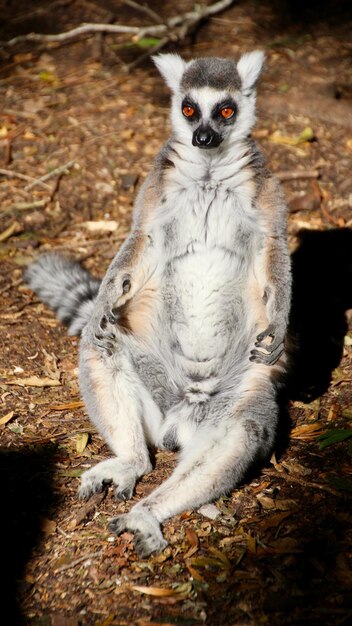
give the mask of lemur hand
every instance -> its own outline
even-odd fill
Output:
[[[122,273],[110,279],[107,284],[103,295],[103,299],[105,302],[104,313],[108,321],[112,324],[118,323],[119,315],[119,309],[132,297],[131,284],[131,276],[127,273]]]
[[[85,335],[94,346],[111,356],[117,345],[117,330],[116,326],[119,320],[119,309],[130,299],[131,281],[129,275],[124,274],[118,278],[110,279],[98,296],[93,314],[84,332]]]
[[[257,336],[257,340],[255,344],[256,349],[251,350],[250,361],[271,365],[275,364],[282,354],[284,350],[284,342],[286,329],[284,325],[279,323],[271,323],[264,331]]]

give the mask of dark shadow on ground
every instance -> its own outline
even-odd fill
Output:
[[[310,402],[325,392],[329,386],[333,370],[339,365],[343,352],[344,338],[348,329],[346,311],[352,307],[352,230],[347,228],[324,231],[304,230],[299,235],[299,244],[292,256],[293,294],[290,322],[290,333],[293,343],[290,377],[289,375],[290,398]]]
[[[1,604],[1,614],[8,617],[8,622],[15,626],[28,624],[21,612],[20,597],[24,591],[27,595],[32,583],[25,580],[25,567],[42,536],[42,520],[53,515],[56,501],[53,490],[53,457],[55,450],[49,447],[32,449],[9,451],[0,450],[0,473],[2,481],[2,509],[0,519],[0,537],[2,568],[2,579],[0,596]]]

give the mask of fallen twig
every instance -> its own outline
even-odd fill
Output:
[[[10,285],[7,285],[0,290],[0,296],[4,295],[7,292],[23,283],[23,281],[22,277],[18,279],[13,281]]]
[[[98,552],[90,553],[82,556],[70,562],[71,563],[64,564],[60,566],[54,570],[54,573],[57,573],[62,572],[74,567],[79,564],[85,561],[89,561],[91,559],[96,557],[101,556],[102,552],[100,551]]]
[[[321,213],[325,220],[331,224],[336,227],[336,226],[340,227],[344,224],[341,224],[340,219],[341,218],[337,218],[331,214],[328,210],[326,205],[322,202],[320,209],[321,207]]]
[[[25,187],[25,191],[29,191],[34,187],[39,184],[44,182],[55,176],[59,176],[65,172],[73,166],[75,162],[75,160],[70,160],[70,161],[63,165],[56,168],[45,175],[44,175],[38,179],[36,179]]]
[[[25,211],[37,208],[42,208],[46,206],[50,200],[50,198],[29,202],[21,202],[15,203],[8,208],[0,211],[0,216],[3,217],[9,214],[12,214],[18,212]]]
[[[87,433],[93,435],[95,435],[97,431],[88,427],[89,428],[82,428],[72,431],[68,432],[49,435],[45,437],[37,438],[36,437],[32,438],[30,437],[26,439],[26,443],[35,444],[43,444],[51,442],[57,442],[62,441],[69,438],[81,433]],[[46,416],[50,411],[48,410]]]
[[[322,484],[311,481],[307,481],[306,478],[300,478],[291,474],[287,474],[286,472],[282,471],[266,469],[265,474],[276,478],[280,477],[289,482],[293,482],[302,485],[303,487],[325,491],[337,497],[342,497],[342,494],[327,485]]]
[[[87,503],[81,506],[72,519],[69,523],[69,529],[72,530],[83,521],[87,518],[90,513],[101,503],[106,496],[106,490],[95,494],[89,499]]]
[[[9,47],[21,42],[37,42],[41,43],[62,42],[83,35],[90,35],[96,33],[125,34],[129,34],[133,36],[133,40],[137,42],[147,36],[162,37],[162,41],[158,45],[158,50],[170,41],[177,41],[184,38],[192,27],[199,23],[203,20],[224,10],[231,6],[235,0],[219,0],[213,4],[208,6],[196,5],[195,9],[169,19],[162,23],[144,26],[129,26],[118,24],[96,23],[83,23],[76,27],[66,32],[55,34],[49,34],[31,33],[17,36],[6,42],[2,42],[2,45]],[[134,7],[147,12],[151,17],[151,12],[133,2]],[[157,15],[153,12],[153,19]],[[131,0],[129,5],[133,6]],[[149,50],[149,55],[153,52]],[[148,56],[148,53],[142,56]]]
[[[41,181],[30,176],[17,172],[11,170],[1,169],[0,170],[0,176],[5,176],[11,178],[18,178],[22,180],[33,182],[34,182],[42,187],[47,190],[51,191],[51,187],[44,182]]]
[[[125,4],[137,10],[146,14],[147,15],[157,23],[159,23],[162,19],[160,15],[159,15],[147,5],[141,5],[136,2],[133,0],[123,0],[124,4]]]
[[[314,179],[319,178],[320,174],[318,170],[300,170],[296,171],[280,171],[275,173],[276,178],[277,178],[281,181],[286,181],[304,179]]]

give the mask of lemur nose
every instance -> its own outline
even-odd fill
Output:
[[[200,131],[197,133],[195,138],[198,145],[202,145],[204,146],[208,145],[212,142],[213,134],[212,132],[207,130],[208,131]]]
[[[208,126],[200,126],[194,131],[192,141],[193,145],[199,148],[209,148],[218,147],[222,140],[221,136],[214,130]]]

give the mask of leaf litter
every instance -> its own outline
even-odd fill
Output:
[[[292,624],[351,619],[350,603],[342,581],[351,580],[350,539],[351,519],[347,503],[350,486],[350,425],[352,348],[348,340],[344,343],[342,360],[333,375],[333,381],[313,402],[295,401],[289,409],[293,424],[289,445],[269,467],[224,499],[178,516],[164,525],[170,547],[140,563],[134,551],[132,534],[112,537],[107,530],[108,519],[129,509],[129,503],[115,501],[110,488],[81,504],[76,495],[80,474],[92,464],[108,457],[109,451],[84,414],[73,371],[64,368],[65,358],[77,362],[77,339],[66,337],[64,328],[19,284],[20,270],[39,251],[60,249],[80,257],[96,275],[101,276],[127,233],[137,180],[142,181],[167,132],[168,96],[156,75],[144,66],[127,76],[116,62],[115,42],[106,37],[101,58],[86,41],[72,43],[69,48],[51,48],[48,60],[34,50],[13,56],[15,68],[10,77],[4,69],[4,107],[0,114],[0,139],[7,142],[2,166],[14,175],[0,177],[2,200],[0,234],[2,313],[0,317],[2,344],[0,391],[2,403],[1,436],[4,450],[26,450],[29,455],[54,445],[50,462],[44,456],[42,466],[51,479],[53,492],[58,498],[55,510],[41,512],[41,536],[33,547],[20,593],[22,610],[30,626],[56,626],[72,618],[79,625],[200,623],[219,624]],[[294,251],[300,227],[327,233],[350,222],[350,141],[344,128],[320,120],[314,105],[315,82],[311,91],[313,118],[299,112],[273,114],[269,106],[258,117],[256,136],[266,152],[271,169],[282,174],[284,190],[291,208],[289,234]],[[259,106],[280,89],[284,104],[291,100],[293,75],[298,89],[316,73],[326,86],[334,83],[337,72],[347,74],[346,60],[339,56],[342,49],[347,58],[351,38],[342,21],[338,34],[317,24],[309,40],[271,45],[268,38],[277,21],[272,9],[266,11],[256,3],[238,4],[199,31],[193,55],[220,54],[236,57],[243,48],[265,47],[268,51],[268,66],[259,97]],[[168,477],[175,463],[174,454],[157,454],[155,471],[138,483],[135,502]],[[328,287],[341,277],[346,298],[350,283],[343,268],[343,249],[338,264],[325,283],[325,304],[321,309],[316,305],[316,322],[322,316],[330,332],[331,319],[323,317],[329,303]],[[89,22],[96,16],[90,4],[77,1],[58,14],[58,28],[65,29],[66,19],[79,23],[78,5]],[[264,40],[255,26],[259,18],[267,27]],[[239,27],[238,43],[229,35],[234,23]],[[299,178],[308,171],[319,175],[318,181]],[[328,332],[321,330],[318,345],[325,347]],[[122,55],[134,55],[137,46],[125,46]],[[77,164],[61,175],[59,168],[73,161]],[[40,472],[32,472],[28,485],[38,482]],[[121,21],[132,19],[121,6]],[[305,69],[302,59],[308,58],[314,70]],[[166,2],[162,10],[174,15],[174,9]],[[189,47],[179,46],[181,52],[190,57]],[[145,50],[157,43],[144,40]],[[331,112],[337,103],[327,98]],[[23,367],[22,373],[13,369],[17,362]],[[16,509],[18,498],[6,507]],[[333,252],[325,247],[324,254],[333,257]],[[312,305],[307,301],[305,315]]]

